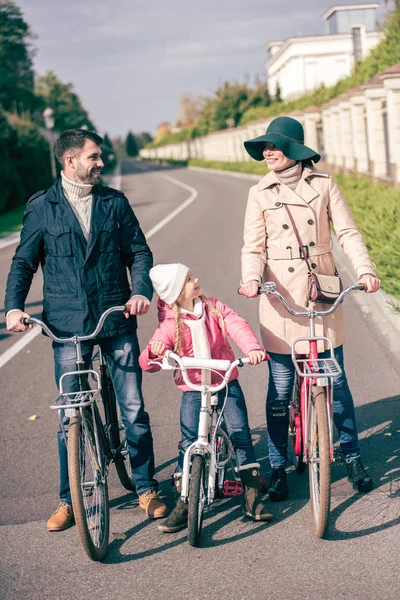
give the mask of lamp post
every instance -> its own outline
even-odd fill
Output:
[[[46,129],[48,133],[48,137],[50,149],[51,170],[53,180],[54,182],[57,176],[56,169],[54,151],[54,137],[53,133],[54,121],[54,112],[52,108],[48,107],[43,111],[43,116],[45,124]]]

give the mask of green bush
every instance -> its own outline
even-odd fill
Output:
[[[25,203],[30,196],[37,191],[49,187],[52,183],[49,146],[47,141],[36,125],[29,120],[21,118],[15,115],[8,115],[0,110],[0,213],[13,209]]]

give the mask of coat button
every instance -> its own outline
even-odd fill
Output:
[[[285,229],[285,230],[289,229],[289,225],[285,224],[282,225],[283,229]]]
[[[275,205],[277,207],[281,207],[282,205],[282,203],[280,202],[276,202]]]
[[[309,245],[309,246],[313,246],[316,244],[314,242],[310,242]]]
[[[310,219],[309,218],[308,223],[309,225],[313,225],[314,224],[314,220]]]
[[[314,270],[317,266],[317,264],[316,263],[312,263],[311,266]]]
[[[292,267],[289,267],[288,270],[291,274],[292,273],[296,270]]]

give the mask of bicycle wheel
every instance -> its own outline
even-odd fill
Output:
[[[327,530],[329,518],[330,506],[331,488],[330,484],[331,478],[329,427],[326,403],[326,393],[324,388],[313,386],[311,392],[311,398],[309,404],[309,413],[308,450],[309,472],[310,495],[311,507],[314,529],[317,537],[322,538]]]
[[[188,541],[191,546],[198,547],[200,544],[204,509],[207,498],[207,485],[206,460],[204,456],[200,455],[193,456],[192,464],[190,484],[188,502]]]
[[[83,419],[80,414],[70,420],[68,439],[68,467],[73,510],[75,520],[83,547],[88,556],[95,561],[103,560],[107,552],[109,536],[109,504],[107,480],[101,467],[104,461],[104,457],[99,458],[96,446],[92,413],[87,409],[83,409]],[[100,450],[103,445],[100,439]]]
[[[111,386],[109,395],[110,407],[111,433],[111,445],[114,452],[114,459],[115,465],[119,479],[122,485],[127,491],[135,491],[135,485],[132,478],[132,472],[125,428],[123,424],[119,407],[115,397],[113,388]]]

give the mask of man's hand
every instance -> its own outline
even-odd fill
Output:
[[[260,285],[261,284],[257,281],[250,281],[245,284],[241,286],[239,290],[239,294],[246,296],[248,298],[254,298],[258,296],[258,289]]]
[[[17,332],[25,332],[28,328],[32,328],[32,324],[28,325],[25,325],[21,322],[23,318],[29,318],[30,315],[20,310],[15,310],[15,311],[8,313],[6,317],[6,326],[8,331]]]
[[[248,353],[248,357],[250,360],[250,364],[252,365],[256,365],[260,363],[265,360],[265,355],[267,354],[263,351],[255,350],[256,351],[251,351]]]
[[[126,304],[126,312],[124,311],[125,318],[128,318],[132,315],[143,315],[147,313],[150,307],[150,301],[144,296],[136,295],[130,298]]]
[[[166,345],[163,341],[159,341],[155,340],[151,342],[150,347],[151,354],[154,356],[159,356],[163,355],[166,349]]]
[[[359,279],[358,284],[364,285],[366,293],[373,293],[379,290],[381,285],[381,281],[375,276],[371,274],[365,274]]]

